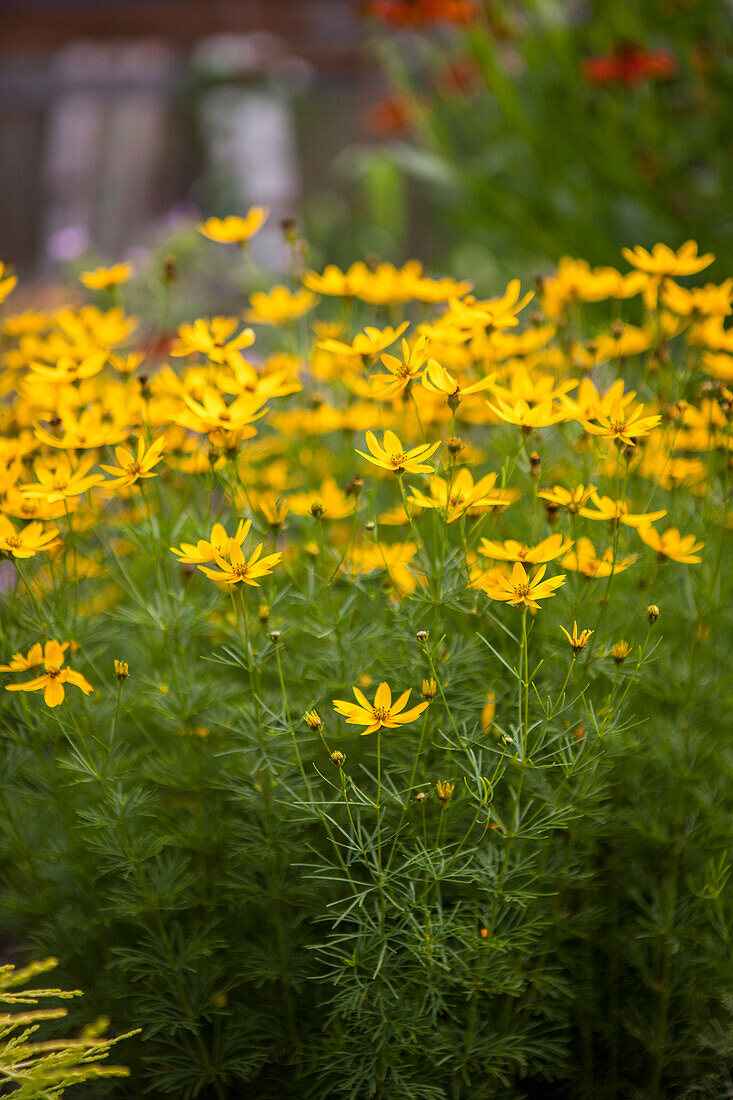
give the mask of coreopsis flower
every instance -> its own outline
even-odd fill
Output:
[[[620,522],[627,526],[634,528],[649,525],[666,515],[666,510],[662,509],[652,512],[635,514],[630,512],[627,502],[623,500],[615,500],[606,496],[601,496],[594,491],[590,498],[596,510],[586,507],[580,508],[579,513],[585,518],[598,521]]]
[[[45,668],[45,674],[23,683],[5,685],[8,691],[29,691],[43,690],[45,704],[52,708],[61,704],[65,698],[64,684],[69,683],[80,688],[87,696],[94,690],[81,674],[63,666],[66,646],[56,641],[49,641],[45,643],[42,662]]]
[[[38,380],[48,383],[60,385],[65,385],[95,376],[101,372],[107,359],[107,351],[94,351],[82,358],[60,357],[52,367],[42,363],[32,362],[28,365],[30,369],[29,382]]]
[[[481,575],[473,582],[473,586],[482,589],[491,599],[507,602],[523,611],[528,608],[534,611],[539,609],[538,600],[548,598],[554,595],[557,588],[565,583],[565,575],[560,575],[544,580],[547,566],[543,563],[531,579],[521,562],[516,561],[509,576],[497,569]]]
[[[434,359],[430,359],[421,384],[430,392],[444,395],[450,407],[454,409],[463,398],[481,391],[492,385],[495,378],[494,374],[485,377],[476,382],[466,385],[462,385],[441,365]]]
[[[47,551],[60,544],[58,527],[52,526],[46,529],[40,521],[33,521],[19,531],[8,517],[0,514],[0,556],[7,555],[22,559],[30,558],[41,552]]]
[[[619,664],[623,663],[631,651],[631,646],[627,641],[623,639],[613,645],[611,649],[611,655],[616,663]]]
[[[202,564],[197,567],[212,579],[230,585],[243,583],[249,586],[259,587],[259,578],[271,573],[283,556],[280,552],[262,556],[263,543],[257,545],[247,561],[241,545],[234,540],[230,540],[228,549],[223,553],[215,553],[214,560],[219,569],[212,569]]]
[[[670,279],[665,279],[662,285],[662,301],[666,308],[683,317],[695,315],[699,318],[714,316],[728,316],[731,312],[731,300],[733,293],[733,278],[729,278],[719,285],[709,284],[703,287],[684,288]]]
[[[542,489],[537,493],[538,497],[545,500],[550,504],[559,509],[563,509],[570,514],[577,514],[583,506],[593,495],[596,491],[596,487],[592,485],[585,486],[581,484],[570,490],[556,484],[552,489]]]
[[[241,352],[252,345],[256,339],[252,328],[243,328],[235,337],[234,333],[239,323],[238,318],[215,317],[210,319],[199,318],[191,324],[182,324],[178,330],[178,339],[171,348],[170,354],[175,357],[183,357],[195,354],[206,356],[212,363],[221,365],[226,364],[235,370],[241,359]]]
[[[129,665],[127,661],[118,659],[114,659],[114,670],[116,679],[120,683],[124,683],[129,677]]]
[[[232,541],[241,546],[249,533],[251,526],[251,520],[240,520],[235,536],[229,536],[221,523],[214,523],[208,540],[199,540],[196,544],[182,543],[180,548],[170,547],[171,552],[176,555],[180,564],[204,564],[214,560],[218,554],[222,556],[226,554]]]
[[[209,388],[204,393],[201,402],[196,401],[187,394],[182,394],[182,398],[189,411],[184,411],[175,416],[175,422],[183,427],[204,434],[218,432],[237,433],[240,438],[253,438],[258,431],[252,426],[254,422],[264,416],[268,410],[262,407],[267,399],[264,395],[243,394],[229,405],[219,392]]]
[[[381,361],[386,368],[388,373],[375,375],[371,380],[372,386],[372,396],[377,397],[390,397],[405,390],[408,385],[419,378],[424,368],[428,353],[428,337],[420,336],[411,349],[407,340],[403,338],[402,343],[402,359],[386,353],[381,356]]]
[[[665,277],[679,277],[698,273],[710,265],[715,259],[713,254],[698,255],[698,246],[694,240],[687,240],[676,252],[664,244],[657,243],[650,252],[638,245],[632,250],[627,248],[621,250],[623,255],[632,266],[648,276],[648,283],[643,292],[646,305],[650,309],[656,309],[659,287]]]
[[[41,643],[35,643],[30,649],[25,657],[21,652],[13,655],[8,665],[0,665],[0,672],[14,671],[25,671],[38,666],[43,663],[44,655],[44,649]],[[69,648],[70,642],[58,643],[63,654]]]
[[[321,349],[335,354],[349,357],[368,358],[374,357],[397,340],[408,327],[408,321],[395,328],[388,326],[384,330],[368,325],[363,332],[357,334],[350,343],[333,339],[326,339],[318,344]]]
[[[9,270],[4,262],[0,261],[0,304],[12,291],[17,283],[17,276],[9,274]]]
[[[616,401],[608,413],[598,410],[594,415],[595,424],[588,420],[581,421],[587,432],[613,441],[619,446],[626,445],[634,447],[637,438],[645,436],[662,421],[660,415],[642,417],[643,405],[639,404],[635,407],[625,407],[621,401]]]
[[[677,528],[669,528],[663,533],[656,530],[653,526],[638,526],[638,534],[643,541],[658,553],[659,559],[667,559],[686,564],[696,564],[702,562],[698,552],[705,546],[705,542],[697,542],[694,535],[681,536]]]
[[[367,727],[361,731],[362,735],[373,733],[382,728],[397,728],[401,725],[414,721],[430,705],[427,700],[408,710],[404,709],[410,697],[411,688],[404,692],[393,703],[391,690],[387,682],[382,682],[377,689],[373,703],[371,703],[357,686],[352,688],[357,704],[342,700],[333,700],[333,706],[337,713],[345,717],[348,724],[362,725]]]
[[[463,467],[456,474],[451,482],[437,475],[429,478],[429,496],[417,489],[412,489],[411,500],[416,507],[441,510],[447,523],[451,523],[465,514],[474,515],[493,507],[502,506],[505,502],[500,490],[494,490],[497,475],[493,472],[474,482],[469,468]]]
[[[577,622],[573,622],[573,627],[572,634],[562,626],[559,627],[565,635],[575,657],[582,652],[590,638],[593,634],[595,630],[585,629],[578,634]]]
[[[33,468],[39,481],[22,485],[21,490],[27,498],[39,498],[50,504],[83,494],[89,489],[104,481],[103,475],[88,473],[94,462],[94,455],[82,459],[74,466],[66,453],[45,459],[37,459]]]
[[[95,290],[112,288],[120,285],[129,280],[133,273],[133,266],[129,263],[119,263],[107,268],[102,267],[84,272],[80,276],[80,280],[87,288]]]
[[[440,447],[440,441],[433,444],[423,444],[406,452],[396,433],[388,429],[383,435],[383,446],[380,446],[373,432],[369,431],[365,435],[370,454],[357,450],[358,454],[377,466],[401,476],[405,473],[433,473],[433,468],[425,462]]]
[[[564,569],[580,572],[586,577],[600,579],[626,570],[636,561],[636,555],[632,555],[626,558],[618,558],[614,561],[612,547],[607,548],[599,559],[596,553],[595,548],[591,540],[585,537],[580,537],[573,548],[562,560],[561,564]]]
[[[351,577],[367,575],[375,571],[379,572],[386,571],[392,586],[398,595],[409,594],[414,591],[417,583],[416,577],[410,568],[416,553],[416,545],[412,542],[396,543],[388,544],[363,542],[359,545],[353,546],[342,562],[341,568],[347,576]]]
[[[437,691],[437,685],[435,679],[431,677],[431,678],[422,680],[421,691],[423,698],[429,702],[434,699]]]
[[[234,243],[242,247],[259,231],[269,215],[269,208],[261,206],[252,206],[244,217],[231,215],[221,219],[213,217],[206,220],[197,227],[199,232],[209,239],[218,243]]]
[[[549,398],[532,407],[522,398],[510,406],[498,398],[499,407],[487,401],[489,407],[500,420],[516,426],[524,436],[529,436],[535,429],[552,425],[567,419],[567,412],[561,408],[553,407],[553,402]]]
[[[561,534],[556,534],[548,537],[535,546],[529,546],[514,540],[507,540],[503,542],[482,539],[479,548],[479,552],[493,560],[511,562],[523,562],[529,564],[540,564],[552,561],[564,554],[573,546],[572,541]]]
[[[253,508],[262,515],[273,531],[279,531],[290,511],[290,503],[275,492],[264,492],[257,494],[250,494],[250,498]]]
[[[710,265],[715,260],[713,254],[698,255],[698,246],[694,240],[688,240],[675,252],[665,244],[657,243],[650,252],[638,245],[633,249],[623,248],[622,253],[628,262],[637,269],[655,277],[663,277],[684,276],[698,273]]]
[[[264,324],[280,326],[298,319],[306,314],[317,303],[316,295],[304,288],[293,293],[285,285],[275,285],[267,293],[255,292],[250,295],[250,308],[244,315],[245,320],[251,324]]]
[[[106,487],[114,487],[131,486],[139,480],[157,476],[153,469],[161,460],[167,437],[161,436],[146,448],[145,439],[139,438],[136,455],[122,447],[115,447],[115,455],[118,466],[100,464],[102,469],[113,477],[104,483]]]

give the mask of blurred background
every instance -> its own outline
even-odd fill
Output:
[[[508,274],[536,275],[568,252],[598,263],[618,263],[620,246],[662,240],[676,246],[691,236],[720,257],[711,279],[728,275],[733,257],[733,70],[732,0],[275,0],[2,0],[0,7],[0,256],[29,281],[49,282],[66,266],[128,258],[188,231],[203,216],[243,212],[254,202],[273,208],[267,227],[256,241],[259,262],[277,272],[289,264],[279,220],[295,215],[313,266],[373,255],[400,262],[414,253],[434,268],[470,275],[481,290]]]

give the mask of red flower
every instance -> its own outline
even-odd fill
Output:
[[[374,135],[383,136],[399,133],[406,130],[410,119],[410,109],[408,101],[399,96],[395,95],[383,99],[375,103],[365,112],[364,121],[367,129]]]
[[[664,52],[649,52],[631,45],[619,47],[613,55],[588,58],[583,61],[582,68],[583,77],[588,83],[595,84],[616,83],[629,87],[645,80],[664,79],[674,74],[678,67],[677,59],[671,54]]]
[[[363,0],[362,9],[366,14],[396,27],[405,28],[416,28],[440,23],[469,24],[476,15],[474,0]]]

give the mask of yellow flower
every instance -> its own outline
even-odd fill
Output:
[[[621,249],[623,256],[633,267],[650,275],[658,277],[669,276],[682,276],[696,274],[711,264],[715,257],[711,254],[698,255],[698,247],[696,241],[688,240],[675,252],[665,244],[657,243],[650,252],[638,245],[632,250],[628,248]]]
[[[217,431],[241,433],[240,438],[250,438],[258,434],[251,424],[265,415],[268,410],[261,408],[267,399],[264,395],[252,395],[244,393],[228,406],[217,390],[207,389],[201,402],[194,401],[188,394],[182,394],[183,400],[190,412],[183,411],[175,419],[178,425],[200,433],[211,433]]]
[[[586,506],[580,509],[580,515],[588,519],[599,521],[609,521],[613,523],[619,521],[625,525],[634,528],[642,526],[647,526],[666,515],[666,510],[659,510],[654,512],[634,514],[630,512],[626,501],[613,499],[606,496],[600,496],[595,490],[591,495],[591,500],[597,510],[596,512]]]
[[[237,336],[232,336],[239,323],[236,318],[216,317],[209,319],[199,318],[191,324],[182,324],[178,330],[178,340],[171,349],[170,355],[180,357],[196,354],[205,355],[212,363],[229,365],[235,371],[241,362],[241,351],[254,344],[255,336],[252,328],[243,328]]]
[[[408,326],[408,322],[404,322],[397,328],[387,327],[383,329],[367,326],[363,332],[356,335],[351,344],[333,339],[327,339],[319,343],[319,348],[332,353],[349,357],[373,357],[395,342]]]
[[[518,427],[522,434],[529,436],[536,428],[550,426],[566,419],[568,415],[564,409],[553,409],[553,402],[549,397],[533,407],[521,398],[513,404],[507,404],[499,398],[499,408],[488,402],[490,408],[500,420]]]
[[[503,505],[505,501],[499,490],[493,490],[497,475],[493,473],[488,474],[474,483],[470,470],[464,467],[455,476],[450,484],[450,494],[448,480],[438,476],[430,477],[430,495],[428,496],[416,489],[412,490],[411,500],[417,507],[437,509],[443,512],[446,522],[451,523],[466,513],[474,515],[493,507]]]
[[[507,602],[523,610],[528,607],[533,610],[539,610],[538,600],[553,596],[557,588],[564,584],[566,578],[563,574],[543,581],[547,566],[543,564],[531,579],[520,562],[515,562],[510,577],[497,569],[480,576],[473,582],[473,586],[481,588],[491,599]]]
[[[44,655],[44,650],[41,643],[35,643],[30,649],[26,657],[20,652],[13,655],[8,665],[0,665],[0,672],[13,671],[26,671],[43,663]],[[59,643],[62,653],[66,651],[70,644],[68,641],[64,643]]]
[[[177,556],[180,564],[200,564],[207,563],[215,559],[217,555],[225,555],[229,549],[230,543],[234,541],[241,546],[248,534],[251,527],[251,520],[240,520],[236,533],[233,538],[229,536],[221,523],[214,523],[208,541],[203,539],[194,544],[182,543],[180,548],[170,547],[171,551]]]
[[[29,681],[18,684],[6,685],[7,691],[28,691],[43,690],[45,704],[53,708],[62,703],[65,696],[63,684],[70,683],[78,687],[88,696],[93,690],[91,686],[80,673],[63,667],[66,646],[56,641],[49,641],[44,644],[43,663],[45,667],[45,674]]]
[[[352,514],[355,507],[355,500],[340,489],[334,478],[330,477],[324,480],[318,490],[317,496],[311,492],[296,493],[291,495],[288,502],[291,511],[296,515],[310,515],[316,518],[341,519]]]
[[[17,276],[12,275],[7,273],[9,268],[0,260],[0,303],[11,293],[17,283]]]
[[[269,207],[253,206],[249,210],[244,218],[237,216],[231,215],[221,219],[212,217],[202,223],[198,227],[199,232],[210,240],[220,243],[235,243],[242,246],[257,233],[266,220],[269,214]]]
[[[622,640],[612,645],[611,654],[614,660],[617,664],[621,664],[626,658],[631,651],[631,646],[626,640]]]
[[[584,629],[578,634],[577,622],[573,622],[573,627],[572,636],[562,625],[560,628],[566,637],[574,655],[577,656],[585,647],[591,636],[593,635],[594,631],[589,629]]]
[[[323,723],[319,715],[315,710],[305,712],[304,719],[309,728],[315,732],[320,732],[323,728]]]
[[[381,355],[381,361],[389,373],[376,375],[371,380],[373,387],[371,396],[378,397],[393,396],[405,390],[408,385],[419,377],[427,357],[427,348],[428,342],[426,337],[419,337],[411,350],[407,339],[402,340],[402,358],[387,354]]]
[[[423,698],[429,702],[434,699],[437,691],[437,685],[435,679],[431,677],[431,678],[422,680],[421,691]]]
[[[241,582],[249,586],[259,586],[258,578],[270,574],[283,555],[279,552],[261,557],[263,543],[256,546],[248,561],[239,543],[232,539],[225,554],[216,552],[214,558],[219,569],[211,569],[204,565],[198,565],[199,569],[212,579],[230,585],[235,585]]]
[[[585,576],[591,578],[601,578],[624,571],[637,559],[635,555],[623,559],[617,558],[614,562],[612,547],[607,548],[602,557],[598,559],[592,541],[585,537],[581,537],[573,549],[563,558],[562,563],[563,568],[580,572]]]
[[[405,712],[405,708],[412,690],[406,690],[393,704],[391,690],[387,682],[382,682],[377,689],[373,705],[369,702],[361,690],[356,687],[352,688],[357,704],[342,700],[333,700],[333,706],[337,713],[345,717],[348,724],[365,725],[365,729],[361,731],[363,735],[370,734],[382,728],[395,728],[415,720],[429,705],[427,700]]]
[[[670,528],[663,533],[658,532],[653,526],[640,526],[637,532],[644,542],[657,552],[661,560],[665,558],[686,564],[696,564],[701,562],[698,552],[705,546],[705,542],[696,542],[695,535],[681,536],[677,528]]]
[[[552,561],[568,551],[573,545],[572,540],[566,538],[559,533],[548,537],[535,546],[531,547],[513,540],[498,542],[482,539],[479,548],[480,553],[494,560],[513,562],[525,562],[529,564],[539,564]]]
[[[83,494],[90,488],[105,480],[101,474],[87,474],[94,462],[94,456],[86,457],[74,467],[66,453],[44,460],[38,459],[34,465],[34,470],[38,479],[38,483],[31,483],[20,486],[24,495],[31,499],[40,498],[50,504]]]
[[[59,358],[53,367],[35,362],[29,364],[31,374],[28,379],[32,381],[41,380],[48,383],[64,385],[83,379],[89,378],[101,372],[107,359],[107,351],[89,353],[81,359],[66,357]]]
[[[491,386],[495,378],[494,373],[476,382],[466,385],[462,385],[440,364],[435,359],[431,359],[421,381],[424,388],[430,392],[445,395],[450,408],[455,409],[463,397],[479,392]]]
[[[608,413],[598,410],[592,418],[599,422],[595,425],[588,420],[580,421],[587,432],[615,441],[619,446],[624,445],[634,446],[637,438],[647,435],[662,420],[660,415],[642,417],[643,405],[639,404],[635,407],[626,407],[619,399],[613,405]]]
[[[166,440],[166,436],[161,436],[146,449],[144,438],[138,440],[136,457],[129,451],[122,447],[115,447],[115,456],[118,463],[118,467],[101,464],[101,468],[108,474],[114,475],[112,479],[105,482],[105,486],[130,486],[140,479],[157,476],[152,469],[162,460],[162,453]]]
[[[250,295],[251,309],[245,312],[245,320],[252,324],[267,324],[279,326],[300,318],[315,306],[317,296],[305,288],[293,293],[285,285],[275,285],[268,293],[255,292]]]
[[[684,288],[667,278],[662,285],[662,299],[666,307],[680,316],[690,316],[695,313],[699,318],[713,316],[728,316],[731,312],[731,297],[733,290],[733,277],[719,285],[709,284],[704,287]]]
[[[369,455],[357,450],[358,454],[377,466],[399,475],[406,473],[418,473],[433,472],[432,467],[426,464],[425,460],[432,456],[441,443],[424,444],[405,452],[402,444],[396,434],[390,430],[384,432],[383,446],[379,445],[373,432],[369,431],[366,434],[367,445],[371,454]]]
[[[556,508],[562,508],[571,514],[577,514],[581,508],[596,491],[596,487],[592,485],[585,486],[581,484],[570,490],[556,484],[552,489],[541,489],[537,495]]]
[[[83,272],[80,276],[80,280],[87,288],[97,290],[118,286],[127,281],[133,275],[133,266],[128,263],[118,263],[109,268],[101,267],[95,270]]]
[[[54,526],[45,529],[41,522],[35,521],[28,524],[19,532],[6,516],[0,514],[0,556],[4,554],[23,559],[32,557],[39,552],[46,551],[58,545],[61,541],[56,537],[60,534],[58,528]]]

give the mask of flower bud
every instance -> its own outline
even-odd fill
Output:
[[[338,768],[342,767],[346,759],[344,754],[339,750],[335,750],[330,754],[330,758],[333,764]]]
[[[115,659],[114,662],[114,669],[116,677],[119,683],[124,683],[129,676],[129,666],[126,661]]]
[[[650,624],[654,624],[658,619],[660,615],[660,608],[656,605],[652,604],[647,607],[646,612],[647,618]]]
[[[424,791],[419,791],[415,796],[415,801],[419,804],[423,804],[426,800],[426,795]]]
[[[171,255],[169,255],[164,258],[161,273],[163,282],[167,284],[175,282],[178,277],[178,270],[175,257]]]
[[[416,640],[422,644],[426,643],[428,639],[428,631],[424,630],[419,630],[416,634]]]
[[[320,498],[316,498],[312,503],[309,509],[309,513],[313,518],[318,519],[322,518],[325,513],[325,508]]]
[[[631,650],[631,646],[626,640],[621,640],[613,645],[611,651],[614,661],[618,664],[623,663]]]
[[[345,495],[358,497],[363,489],[364,483],[362,475],[357,472],[347,485],[345,489]]]
[[[272,630],[268,635],[269,640],[275,645],[279,643],[281,636],[281,632],[276,630]]]
[[[436,681],[432,678],[428,679],[423,679],[422,683],[421,694],[425,700],[432,701],[435,697],[437,690]]]
[[[541,461],[540,455],[536,452],[532,452],[529,456],[530,474],[533,478],[537,479],[540,477]]]
[[[320,732],[323,728],[323,723],[319,715],[315,710],[305,712],[304,719],[309,728],[315,732]]]
[[[443,781],[439,780],[436,783],[436,790],[439,801],[445,806],[450,800],[456,785],[446,780]]]
[[[456,456],[464,449],[465,445],[462,439],[458,437],[451,437],[448,441],[447,445],[449,453],[453,456]]]
[[[258,610],[258,617],[260,622],[264,624],[268,621],[270,614],[270,610],[269,606],[265,604],[260,604]]]

